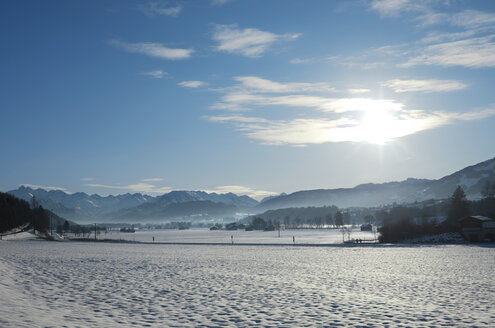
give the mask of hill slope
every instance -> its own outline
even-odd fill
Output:
[[[308,190],[266,198],[259,202],[247,196],[239,196],[232,193],[220,194],[197,191],[175,191],[155,197],[138,193],[104,197],[82,193],[69,194],[62,191],[48,191],[41,189],[33,189],[23,186],[8,193],[29,202],[34,195],[42,206],[65,218],[80,222],[100,222],[120,220],[139,222],[150,220],[168,219],[201,215],[221,217],[231,215],[236,212],[259,213],[272,209],[315,206],[362,207],[371,207],[395,203],[408,203],[432,199],[444,199],[449,197],[459,184],[463,187],[468,198],[472,200],[480,198],[482,189],[486,181],[495,181],[495,158],[466,168],[437,180],[416,179],[410,178],[400,182],[391,182],[379,184],[364,184],[351,188]]]
[[[431,199],[444,199],[450,197],[453,192],[458,185],[463,187],[469,199],[479,199],[484,184],[487,180],[495,182],[495,158],[468,167],[438,180],[414,179],[410,178],[404,181],[379,184],[364,184],[351,188],[310,190],[301,191],[268,199],[256,207],[256,212],[261,212],[272,209],[294,207],[334,205],[341,207],[369,207],[387,204],[420,201]]]

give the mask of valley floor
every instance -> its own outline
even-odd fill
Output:
[[[20,239],[0,242],[0,327],[111,327],[258,326],[403,327],[490,327],[495,321],[495,248],[481,245],[362,247],[268,247],[190,246],[72,242],[68,243]]]
[[[252,231],[236,230],[232,231],[222,230],[211,231],[203,228],[201,229],[177,230],[173,229],[165,230],[149,230],[137,231],[134,233],[121,233],[117,231],[110,232],[97,235],[97,239],[106,239],[123,240],[145,242],[153,242],[153,237],[156,242],[185,243],[230,243],[234,240],[234,243],[269,244],[293,244],[293,240],[295,239],[296,244],[338,244],[343,242],[343,238],[340,229],[307,229],[281,230],[279,238],[278,231]],[[358,228],[353,228],[350,234],[345,233],[344,238],[359,238],[367,240],[375,239],[375,235],[371,232],[363,232]],[[91,239],[95,235],[90,235]]]

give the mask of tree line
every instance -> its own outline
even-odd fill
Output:
[[[286,229],[315,228],[336,228],[345,225],[357,224],[357,217],[354,211],[346,210],[341,210],[335,206],[324,206],[322,207],[301,207],[287,208],[267,211],[263,213],[248,217],[242,221],[247,225],[253,227],[253,230],[261,230],[275,228],[282,226]]]
[[[381,211],[377,213],[377,219],[382,222],[382,226],[380,230],[380,242],[387,243],[395,243],[403,240],[415,238],[427,235],[450,232],[460,232],[459,219],[471,215],[478,215],[495,218],[495,184],[487,181],[482,191],[482,199],[473,201],[467,200],[465,193],[462,187],[458,186],[454,191],[451,197],[445,202],[438,202],[432,201],[432,204],[421,207],[394,206],[388,211]],[[438,216],[446,218],[440,222],[436,221]]]
[[[40,206],[34,198],[31,204],[6,193],[0,193],[0,232],[2,233],[24,226],[29,227],[41,232],[45,232],[49,229],[50,223],[50,214]]]

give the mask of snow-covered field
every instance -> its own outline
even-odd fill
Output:
[[[306,326],[351,327],[492,327],[495,320],[495,247],[467,245],[435,246],[300,247],[294,246],[207,246],[62,242],[13,239],[0,242],[0,327],[126,327],[243,326],[300,327]]]
[[[191,229],[189,230],[149,230],[137,231],[133,233],[110,232],[97,235],[97,239],[108,239],[125,240],[145,242],[152,242],[154,237],[156,242],[174,242],[197,243],[231,243],[232,237],[235,243],[276,244],[293,244],[293,236],[297,244],[311,244],[342,243],[342,232],[338,229],[310,229],[282,230],[278,238],[278,231],[246,231],[242,230],[228,231],[223,230],[211,231],[208,229]],[[373,232],[361,232],[359,228],[354,228],[350,234],[350,238],[358,238],[371,240],[375,238]],[[345,233],[344,238],[348,239],[349,235]],[[94,234],[89,236],[93,238]]]

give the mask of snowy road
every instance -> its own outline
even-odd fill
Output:
[[[86,243],[73,242],[63,243],[24,240],[0,241],[0,327],[113,327],[256,326],[403,327],[491,327],[495,321],[495,248],[463,245],[450,246],[352,247],[280,247],[179,246],[169,245]]]

